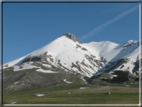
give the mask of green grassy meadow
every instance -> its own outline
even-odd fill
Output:
[[[138,104],[139,102],[139,89],[134,87],[129,88],[127,87],[101,86],[90,86],[88,85],[86,89],[79,89],[81,88],[77,86],[69,87],[57,86],[45,88],[38,89],[24,90],[17,91],[9,93],[5,93],[3,96],[3,103],[6,104],[11,104],[12,102],[16,102],[16,104]],[[37,96],[34,94],[45,94],[45,96]],[[106,94],[106,92],[110,92],[112,94]],[[69,93],[70,91],[70,95]]]

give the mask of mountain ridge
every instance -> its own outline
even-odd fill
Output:
[[[7,63],[3,65],[3,89],[5,93],[12,91],[27,89],[32,89],[48,87],[53,86],[63,86],[67,87],[75,85],[79,86],[92,84],[96,85],[99,83],[100,85],[103,84],[103,80],[115,81],[122,80],[126,81],[130,79],[131,81],[139,77],[139,72],[142,69],[139,67],[139,63],[142,59],[139,59],[139,42],[133,41],[132,40],[120,45],[109,41],[83,43],[77,39],[74,34],[67,33],[65,36],[65,34],[46,45],[39,49],[13,61]],[[124,78],[120,77],[121,75],[125,75]]]
[[[4,64],[3,68],[14,67],[15,70],[20,64],[32,61],[48,61],[45,63],[47,63],[51,66],[53,66],[64,70],[68,72],[70,71],[73,72],[78,73],[85,76],[90,77],[92,76],[99,71],[105,72],[105,67],[109,65],[109,62],[115,62],[120,59],[130,58],[131,63],[132,62],[136,62],[138,60],[139,52],[138,54],[139,41],[134,40],[130,40],[127,42],[123,44],[117,44],[109,41],[93,42],[87,43],[83,43],[77,39],[76,39],[75,35],[74,35],[70,33],[66,33],[62,36],[58,38],[41,48],[35,51],[16,60]],[[131,74],[134,67],[135,66],[133,64],[129,64],[125,66],[133,66],[133,67],[130,67]],[[124,71],[127,69],[123,69]],[[29,68],[30,69],[33,67]]]

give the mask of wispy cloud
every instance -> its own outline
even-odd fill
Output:
[[[117,16],[112,19],[109,20],[103,24],[101,24],[101,25],[97,27],[93,30],[87,34],[79,38],[81,40],[83,40],[93,36],[104,29],[105,28],[110,25],[117,21],[126,16],[138,8],[138,6],[137,6],[135,7],[134,7],[128,10]]]

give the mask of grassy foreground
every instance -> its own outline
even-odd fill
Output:
[[[80,89],[81,88],[77,86],[71,87],[67,87],[55,86],[53,87],[44,88],[40,89],[24,90],[8,93],[3,95],[3,103],[6,104],[10,104],[14,102],[16,102],[16,104],[138,104],[139,102],[139,88],[131,87],[121,87],[103,86],[86,86],[86,88]],[[36,94],[43,94],[46,96],[36,96]],[[112,94],[106,94],[106,92],[110,92]]]

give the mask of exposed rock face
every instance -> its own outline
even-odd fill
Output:
[[[74,34],[66,33],[63,35],[67,35],[65,36],[76,42],[77,40],[77,42],[82,44],[82,42],[80,40],[76,39],[75,35]]]

